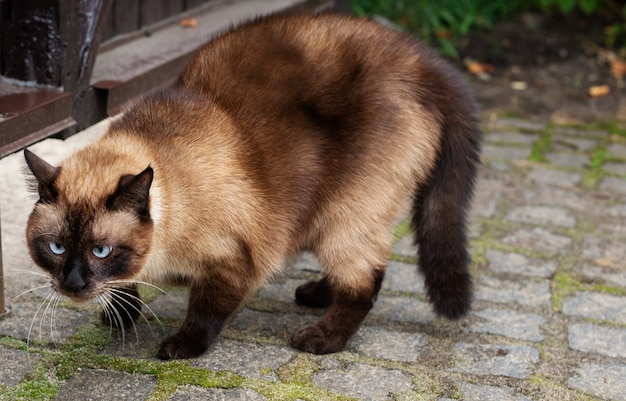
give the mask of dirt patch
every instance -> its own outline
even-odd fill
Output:
[[[535,119],[560,123],[588,123],[600,120],[616,120],[626,121],[626,93],[624,87],[611,73],[610,62],[613,53],[594,43],[592,39],[599,27],[604,26],[601,21],[594,21],[581,17],[542,16],[533,14],[525,14],[513,20],[500,24],[489,34],[475,34],[466,40],[461,49],[462,58],[492,65],[494,69],[486,80],[473,76],[469,79],[483,110],[509,112]],[[602,97],[591,99],[588,94],[589,87],[608,84],[611,93]]]

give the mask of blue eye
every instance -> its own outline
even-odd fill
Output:
[[[111,252],[113,247],[109,246],[95,246],[92,251],[94,255],[95,256],[102,259],[107,257]]]
[[[64,254],[66,250],[63,245],[55,241],[51,241],[50,243],[49,241],[49,247],[52,252],[56,255],[60,255]]]

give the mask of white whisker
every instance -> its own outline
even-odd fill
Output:
[[[61,301],[61,296],[57,293],[54,301],[50,310],[50,335],[52,343],[57,347],[56,339],[55,338],[55,334],[58,334],[58,331],[56,327],[56,312]]]
[[[12,269],[13,272],[24,273],[32,274],[38,276],[40,276],[45,278],[49,278],[51,277],[47,274],[36,271],[25,269]]]
[[[116,306],[121,307],[126,314],[130,319],[131,323],[132,323],[136,338],[137,345],[139,341],[139,336],[137,328],[131,313],[125,306],[121,304],[122,301],[130,306],[141,314],[141,311],[139,310],[127,300],[123,298],[123,294],[124,295],[131,295],[119,290],[113,288],[109,288],[108,290],[111,296],[111,302],[109,303],[110,307],[118,312],[122,311],[117,310]],[[120,325],[124,326],[123,325],[123,321],[120,314]],[[121,293],[122,296],[115,296],[116,293]],[[117,305],[112,305],[115,300]]]
[[[52,318],[52,314],[51,309],[50,309],[60,296],[57,292],[53,292],[51,299],[50,297],[50,302],[47,303],[46,307],[43,312],[40,320],[39,331],[39,340],[42,341],[46,315],[48,314],[48,311],[50,311],[51,317],[49,318]]]
[[[98,303],[102,308],[102,313],[103,313],[106,320],[108,320],[109,332],[109,338],[113,337],[112,336],[113,326],[113,318],[109,312],[108,301],[105,295],[98,294],[95,299],[96,303]]]
[[[122,279],[118,280],[115,280],[107,281],[106,284],[139,284],[154,288],[164,294],[167,294],[167,291],[151,283],[139,280],[127,279]]]
[[[122,347],[124,351],[125,345],[125,328],[123,322],[123,320],[118,310],[112,304],[110,300],[107,306],[114,316],[118,323],[117,325],[121,331],[122,337]]]
[[[33,317],[30,324],[27,337],[27,349],[29,348],[32,331],[35,321],[44,304],[49,300],[51,299],[55,293],[56,292],[52,291],[44,298],[40,304]]]
[[[50,288],[53,286],[49,283],[47,284],[33,288],[26,290],[12,298],[12,301],[14,301],[18,299],[20,297],[31,292],[46,288]]]
[[[163,328],[163,324],[155,313],[148,304],[144,302],[141,298],[131,294],[122,291],[116,288],[109,288],[109,291],[116,293],[121,293],[138,302],[141,306],[145,306],[146,308],[155,319],[159,325]],[[129,301],[124,299],[125,302],[130,305],[133,309],[137,311],[143,319],[148,325],[151,329],[150,321],[147,318],[142,312],[140,308],[138,308],[134,305],[132,305]]]

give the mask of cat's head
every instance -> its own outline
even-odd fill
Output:
[[[25,150],[26,162],[34,177],[33,186],[39,198],[28,220],[26,232],[27,243],[33,260],[51,275],[52,288],[76,301],[85,301],[107,293],[109,288],[123,286],[139,274],[145,263],[152,239],[153,225],[149,210],[149,194],[154,172],[149,166],[136,174],[124,174],[119,162],[105,165],[81,163],[80,157],[58,167],[53,166],[29,151]]]

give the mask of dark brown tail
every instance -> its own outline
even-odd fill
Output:
[[[437,162],[427,183],[419,188],[414,198],[412,223],[415,234],[415,242],[418,247],[418,264],[420,272],[424,275],[428,298],[438,314],[451,319],[461,318],[469,311],[472,299],[472,280],[469,272],[470,256],[467,248],[466,225],[466,216],[470,205],[479,162],[480,140],[476,108],[469,92],[460,81],[452,81],[452,87],[442,80],[437,84],[444,85],[438,89],[448,95],[431,98],[430,107],[435,107],[442,120],[440,151]],[[452,78],[457,77],[453,71]]]

